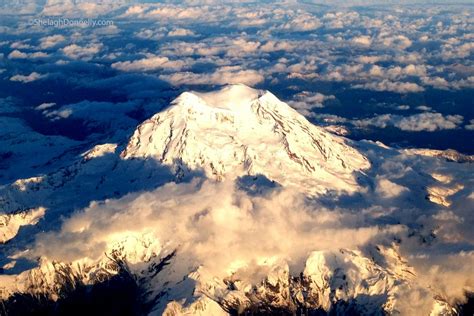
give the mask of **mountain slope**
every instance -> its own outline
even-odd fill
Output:
[[[355,149],[346,144],[345,140],[311,124],[301,115],[267,91],[255,90],[243,85],[229,85],[217,92],[205,93],[183,93],[172,104],[170,108],[157,114],[139,126],[122,154],[123,158],[153,158],[173,167],[179,177],[189,169],[203,169],[207,176],[218,179],[250,175],[262,175],[285,186],[290,185],[303,188],[312,194],[330,190],[354,192],[358,189],[356,173],[370,166],[368,160]]]

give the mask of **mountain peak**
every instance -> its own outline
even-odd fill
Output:
[[[234,84],[230,85],[227,85],[219,90],[210,92],[186,92],[181,95],[188,98],[191,95],[196,96],[203,100],[208,106],[216,108],[227,109],[233,109],[248,105],[254,100],[258,98],[264,91],[254,89],[242,84]]]
[[[268,91],[257,90],[243,85],[229,85],[213,92],[185,92],[173,101],[170,107],[142,123],[136,130],[122,154],[123,158],[152,158],[172,167],[177,176],[183,176],[188,170],[203,169],[207,176],[218,179],[231,178],[249,175],[262,175],[273,181],[286,185],[295,186],[311,194],[321,193],[330,190],[356,191],[358,187],[354,173],[369,167],[368,160],[354,148],[350,147],[345,139],[331,134],[309,122],[301,115]]]
[[[249,87],[243,84],[230,84],[224,86],[218,90],[207,92],[198,92],[194,91],[184,92],[172,102],[172,105],[187,109],[206,109],[213,112],[225,112],[229,114],[233,113],[236,115],[251,115],[251,107],[253,103],[259,100],[267,100],[266,104],[272,104],[274,105],[282,103],[271,92],[264,90],[260,90]]]

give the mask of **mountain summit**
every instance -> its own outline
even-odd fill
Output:
[[[200,93],[194,92],[184,92],[171,103],[170,107],[147,120],[138,126],[122,154],[123,158],[152,158],[172,167],[178,176],[183,176],[187,171],[201,169],[208,176],[215,179],[232,178],[248,175],[262,175],[283,185],[297,186],[312,194],[321,193],[331,190],[354,192],[357,188],[355,173],[370,166],[368,160],[355,149],[349,146],[344,138],[333,135],[321,128],[313,125],[300,114],[268,91],[258,90],[240,84],[226,86],[215,92]]]

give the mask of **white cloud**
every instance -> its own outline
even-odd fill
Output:
[[[27,59],[44,58],[49,57],[49,55],[43,52],[25,53],[17,50],[13,50],[8,56],[9,59]]]
[[[29,58],[33,58],[31,59],[38,58],[45,58],[51,56],[46,53],[42,52],[34,52],[29,54]]]
[[[66,40],[64,36],[59,34],[55,35],[49,36],[47,36],[40,39],[40,45],[39,45],[41,49],[48,49],[54,47],[63,42]]]
[[[16,41],[18,42],[13,42],[10,46],[10,48],[15,49],[28,49],[32,48],[30,44],[27,44],[27,41]]]
[[[452,86],[451,85],[447,80],[443,78],[438,76],[434,77],[430,77],[424,76],[426,77],[422,77],[422,81],[424,85],[428,85],[438,89],[441,89],[446,90],[450,88]]]
[[[74,18],[95,17],[107,14],[113,11],[130,4],[130,1],[124,0],[110,0],[92,1],[88,0],[84,1],[52,0],[48,0],[44,5],[40,15],[45,16],[60,16],[64,18]]]
[[[376,192],[382,196],[384,198],[394,198],[399,196],[405,192],[410,191],[406,187],[399,185],[393,182],[388,179],[382,177],[378,177],[377,179]]]
[[[368,64],[373,64],[380,61],[384,59],[384,57],[382,56],[366,56],[365,55],[357,57],[357,61],[361,63]]]
[[[427,35],[423,35],[419,37],[419,41],[421,42],[425,42],[429,41],[429,36]]]
[[[32,73],[26,76],[24,75],[15,75],[10,78],[10,81],[14,81],[18,82],[27,83],[35,81],[43,78],[47,76],[36,72],[32,72]]]
[[[396,106],[396,109],[399,110],[409,110],[410,108],[410,106],[408,105],[400,105]]]
[[[9,59],[24,59],[28,58],[28,54],[25,53],[18,50],[13,50],[8,56]]]
[[[48,109],[49,108],[50,108],[57,104],[55,103],[43,103],[41,104],[36,107],[35,106],[35,110],[39,110],[39,111]]]
[[[367,46],[371,45],[372,41],[370,36],[360,36],[352,39],[352,42],[359,45]]]
[[[160,78],[175,85],[180,85],[185,84],[189,85],[204,84],[236,84],[240,83],[252,86],[261,82],[264,80],[263,75],[254,70],[245,70],[238,66],[224,66],[211,73],[203,73],[181,72],[168,75],[161,75]]]
[[[158,40],[164,37],[167,31],[167,28],[163,27],[161,27],[157,29],[149,29],[145,28],[135,33],[135,36],[142,39]]]
[[[191,43],[179,41],[174,41],[168,45],[164,47],[163,52],[164,53],[169,56],[186,56],[197,55],[206,56],[217,55],[226,51],[227,49],[225,39],[216,40],[216,38],[213,42],[209,43],[205,42]]]
[[[349,12],[335,11],[337,12],[331,12],[327,13],[322,17],[325,22],[325,27],[329,29],[341,29],[348,25],[355,25],[360,23],[360,17],[359,13],[353,11]]]
[[[416,109],[422,111],[431,111],[432,109],[431,107],[424,105],[419,105],[421,106],[417,106]]]
[[[376,65],[372,66],[368,74],[371,76],[379,77],[392,80],[401,79],[411,76],[416,77],[422,77],[426,76],[427,70],[424,65],[418,65],[410,64],[403,67],[399,66],[394,66],[387,68]]]
[[[323,103],[328,100],[335,99],[335,96],[331,95],[324,95],[324,94],[307,91],[304,91],[299,93],[294,96],[294,100],[288,102],[288,104],[297,110],[297,111],[306,116],[311,116],[312,114],[311,110],[315,108],[323,107]]]
[[[256,41],[250,41],[244,38],[237,38],[227,43],[227,48],[225,49],[226,53],[228,56],[237,57],[242,57],[247,56],[250,54],[256,53],[259,49],[260,45],[260,42]]]
[[[371,75],[369,76],[383,77],[385,73],[383,68],[379,66],[375,65],[373,65],[370,69],[369,74]]]
[[[463,121],[463,117],[459,115],[450,115],[444,116],[439,113],[421,113],[400,119],[396,124],[394,125],[402,130],[409,131],[430,131],[430,132],[438,130],[454,129],[458,127]]]
[[[128,7],[124,15],[125,16],[137,15],[143,13],[145,10],[146,9],[145,6],[141,5],[136,5]]]
[[[426,61],[425,60],[424,56],[418,52],[408,52],[404,51],[399,54],[396,54],[396,56],[392,57],[394,62],[402,64],[421,64]]]
[[[389,114],[382,114],[384,115],[379,115],[374,117],[365,119],[351,121],[353,122],[351,123],[358,127],[363,127],[374,126],[380,128],[385,128],[390,125],[392,125],[392,119],[393,115]]]
[[[302,196],[290,190],[275,192],[263,197],[252,197],[237,189],[232,181],[222,182],[205,181],[202,185],[198,180],[191,183],[175,184],[171,183],[151,192],[130,195],[118,200],[109,200],[103,203],[92,203],[90,207],[68,219],[64,224],[59,234],[51,233],[43,236],[39,239],[34,252],[50,258],[65,261],[75,260],[81,257],[97,258],[103,255],[106,246],[131,234],[137,236],[146,232],[152,234],[158,243],[170,247],[179,247],[183,259],[191,263],[203,265],[216,276],[225,277],[228,270],[236,260],[250,264],[260,257],[273,257],[292,258],[295,264],[304,262],[309,251],[316,249],[321,250],[325,249],[352,248],[363,245],[387,232],[400,230],[399,226],[350,228],[354,220],[351,215],[307,204]],[[286,232],[285,238],[280,238],[282,230]],[[340,238],[334,239],[334,233]]]
[[[85,46],[79,46],[76,44],[72,44],[67,46],[62,49],[62,52],[68,57],[72,59],[79,59],[84,60],[86,61],[91,59],[102,50],[103,46],[101,43],[92,43]]]
[[[392,126],[405,131],[426,131],[431,132],[439,130],[445,130],[458,128],[463,121],[463,117],[459,115],[448,115],[444,116],[439,113],[421,113],[405,117],[398,115],[387,114],[376,116],[375,117],[361,120],[356,120],[352,122],[354,125],[360,127],[373,126],[381,128],[385,128],[388,126]]]
[[[471,54],[474,50],[474,42],[462,43],[458,40],[457,39],[456,43],[450,43],[443,45],[441,54],[444,59],[448,60],[450,59],[465,58],[471,55]]]
[[[282,29],[287,29],[295,31],[311,31],[315,30],[319,28],[323,25],[318,18],[310,14],[306,13],[297,13],[297,15],[295,16],[290,18],[290,21],[282,25]]]
[[[399,35],[395,36],[388,36],[381,39],[381,43],[386,46],[396,49],[403,50],[411,46],[412,45],[412,41],[407,37],[403,35]]]
[[[424,91],[424,88],[415,83],[407,82],[396,82],[385,79],[381,81],[363,84],[357,84],[352,87],[372,90],[379,91],[387,91],[399,93],[413,93],[420,92]]]
[[[151,71],[159,69],[164,69],[179,70],[185,66],[185,62],[178,60],[173,61],[168,59],[167,57],[163,57],[152,55],[150,55],[145,58],[137,60],[132,61],[118,62],[112,64],[113,68],[124,71]]]
[[[260,46],[261,51],[266,52],[285,51],[290,52],[288,51],[293,51],[296,47],[295,43],[294,43],[287,41],[282,40],[280,41],[275,41],[271,40],[269,41],[268,41],[264,44]]]
[[[157,19],[188,20],[197,20],[209,18],[212,19],[214,15],[212,13],[208,6],[204,6],[200,7],[194,6],[187,6],[169,5],[165,4],[157,7],[144,13],[137,15],[147,18]]]
[[[402,69],[402,71],[405,75],[412,76],[418,76],[420,77],[426,75],[426,67],[422,65],[419,65],[409,64]]]
[[[178,37],[189,36],[193,36],[196,34],[191,30],[183,28],[176,28],[176,29],[169,31],[167,35],[170,37]]]

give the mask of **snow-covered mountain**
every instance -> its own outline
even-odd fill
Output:
[[[312,124],[268,91],[260,91],[241,85],[231,85],[214,92],[186,92],[179,96],[169,107],[138,126],[132,137],[121,144],[105,143],[89,149],[65,167],[27,179],[19,179],[0,188],[0,267],[0,295],[4,310],[12,314],[23,314],[26,306],[34,306],[28,311],[67,308],[70,299],[93,301],[89,295],[118,289],[128,294],[134,312],[153,315],[218,315],[254,313],[278,314],[455,315],[461,311],[465,292],[473,290],[474,253],[469,247],[472,237],[473,180],[471,157],[463,157],[463,163],[445,159],[446,155],[414,150],[399,150],[369,141],[352,142]],[[108,309],[120,303],[114,301],[105,303]]]
[[[157,114],[139,126],[122,154],[123,158],[153,158],[166,165],[170,165],[178,175],[189,169],[202,168],[207,176],[218,179],[228,177],[233,178],[245,175],[264,175],[269,179],[285,186],[293,185],[312,193],[336,190],[356,191],[358,187],[356,175],[370,166],[366,157],[348,145],[346,140],[310,123],[300,114],[278,99],[271,92],[255,90],[244,85],[229,85],[216,92],[202,93],[185,92],[174,101],[169,109]]]

